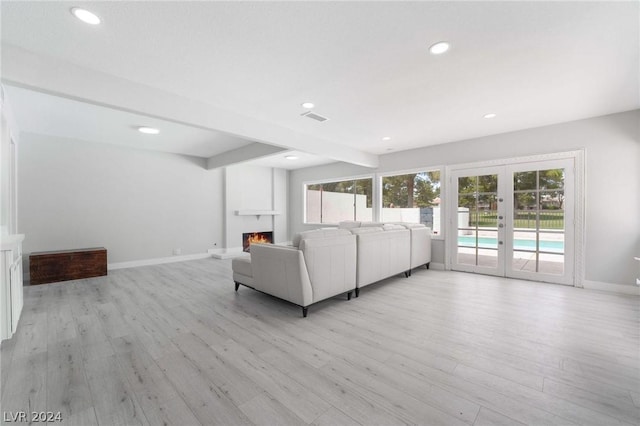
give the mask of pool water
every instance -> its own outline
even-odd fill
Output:
[[[554,252],[564,252],[564,241],[552,241],[540,240],[540,250]],[[531,251],[536,249],[536,240],[528,240],[516,239],[514,242],[514,250],[526,250]],[[497,239],[489,237],[478,237],[478,248],[497,248]],[[458,236],[458,242],[459,246],[468,247],[475,247],[476,239],[474,236]]]

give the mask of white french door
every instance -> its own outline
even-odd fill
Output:
[[[575,197],[574,158],[565,159],[518,163],[487,167],[475,167],[455,169],[451,171],[452,198],[449,211],[451,228],[448,242],[451,249],[450,267],[454,270],[572,285],[574,281],[574,201]]]

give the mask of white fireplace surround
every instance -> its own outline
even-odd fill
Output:
[[[239,165],[226,167],[224,171],[224,191],[225,213],[223,225],[223,242],[216,247],[212,247],[208,252],[215,258],[229,258],[245,255],[242,248],[242,234],[252,232],[273,232],[273,242],[277,243],[287,241],[287,196],[288,192],[287,185],[288,174],[287,170],[253,166]]]

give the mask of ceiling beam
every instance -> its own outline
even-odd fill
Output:
[[[207,160],[207,167],[209,170],[231,165],[245,162],[259,158],[272,155],[277,153],[291,151],[287,149],[260,143],[255,143],[232,150],[228,151],[212,157]]]
[[[218,108],[206,103],[175,95],[158,88],[137,83],[98,71],[82,67],[44,55],[37,54],[14,46],[2,44],[2,81],[18,86],[94,104],[140,114],[202,128],[220,131],[249,140],[287,149],[301,151],[357,165],[374,168],[378,166],[378,156],[292,130],[279,125]]]

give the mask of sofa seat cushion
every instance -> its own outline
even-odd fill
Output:
[[[253,277],[252,269],[251,264],[251,256],[236,257],[232,259],[232,268],[233,272],[242,275],[249,277]]]

